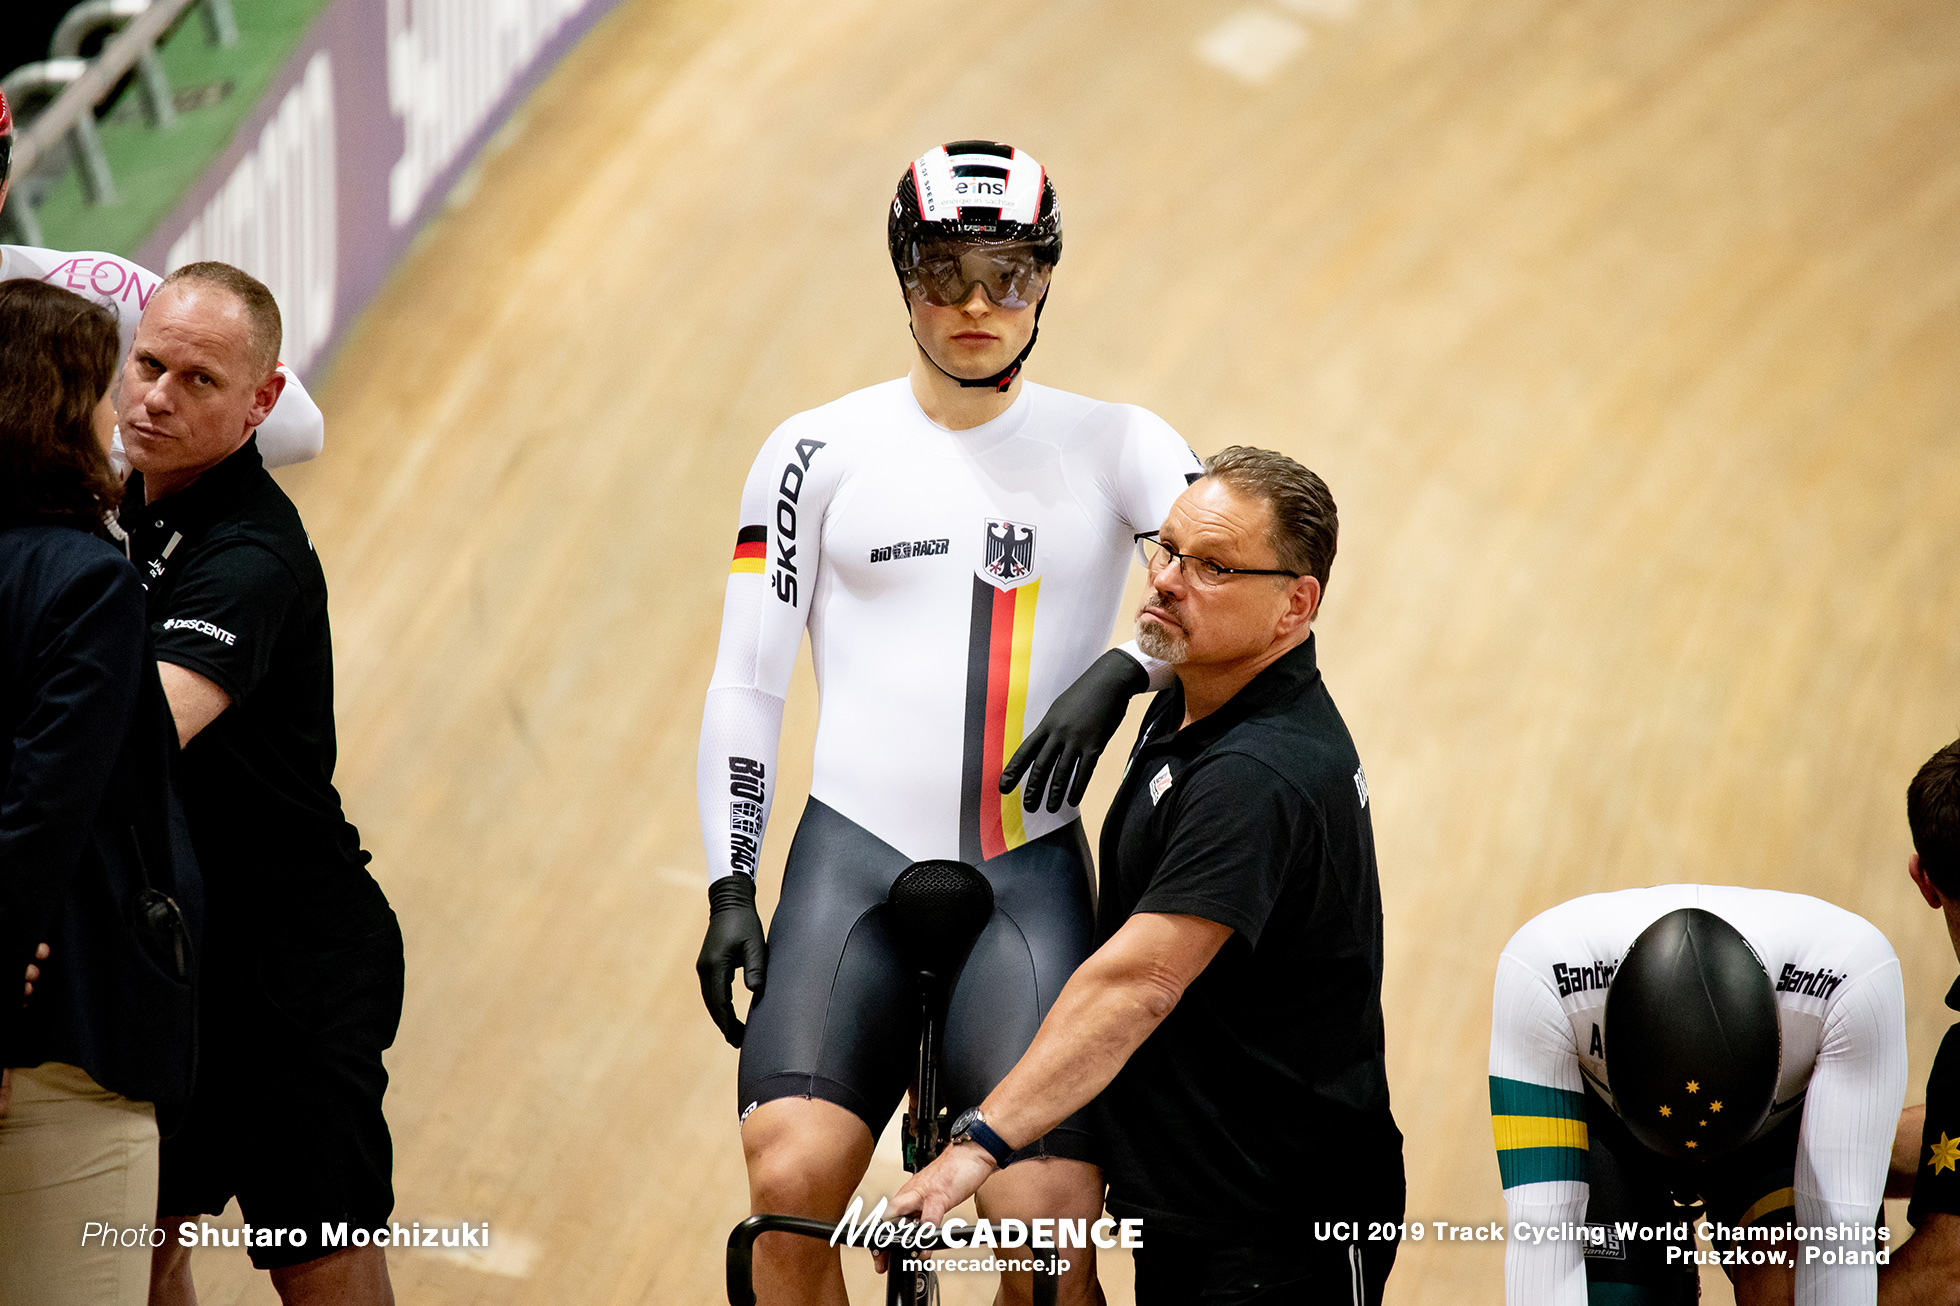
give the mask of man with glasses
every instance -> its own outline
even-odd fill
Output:
[[[1102,832],[1098,948],[1073,974],[1020,1063],[952,1131],[956,1142],[898,1193],[893,1208],[936,1222],[993,1174],[995,1147],[1023,1148],[1093,1099],[1112,1213],[1144,1221],[1135,1274],[1137,1303],[1379,1303],[1404,1205],[1401,1137],[1389,1110],[1381,1010],[1382,918],[1365,778],[1351,739],[1316,667],[1312,629],[1337,545],[1337,511],[1326,485],[1281,453],[1232,447],[1206,461],[1206,474],[1179,498],[1160,531],[1139,536],[1153,587],[1136,622],[1142,650],[1174,665],[1177,684],[1156,698]]]
[[[740,1056],[738,1105],[754,1210],[835,1220],[842,1215],[914,1070],[919,1036],[916,984],[882,906],[894,877],[913,860],[955,858],[978,867],[992,884],[997,910],[959,969],[944,1029],[944,1087],[955,1111],[977,1104],[1021,1054],[1094,936],[1092,865],[1075,804],[1129,697],[1166,669],[1134,650],[1105,650],[1126,580],[1133,534],[1154,528],[1201,467],[1180,437],[1150,412],[1038,386],[1021,377],[1062,244],[1055,190],[1038,162],[1009,145],[967,140],[928,151],[901,177],[888,219],[888,243],[915,341],[909,374],[788,419],[764,444],[743,492],[716,667],[704,711],[696,784],[709,867],[711,920],[698,965],[706,1005]],[[821,696],[810,799],[798,824],[767,942],[754,903],[759,850],[778,781],[777,744],[791,668],[807,628]],[[1087,1126],[1071,1119],[1018,1151],[978,1198],[989,1218],[1095,1217],[1103,1184]],[[836,1251],[814,1241],[771,1235],[757,1243],[756,1284],[762,1302],[843,1304],[845,1290]],[[1078,1255],[1060,1288],[1064,1303],[1097,1299],[1092,1261]],[[746,1028],[729,1000],[736,968],[753,994]],[[1005,1300],[1030,1300],[1030,1274],[1006,1275]],[[1003,797],[1026,774],[1024,798]]]

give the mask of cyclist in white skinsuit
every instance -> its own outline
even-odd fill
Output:
[[[0,280],[22,278],[48,282],[97,301],[117,317],[121,348],[117,372],[129,352],[143,308],[161,280],[158,275],[128,260],[104,252],[63,252],[31,246],[0,245]],[[288,368],[279,365],[287,382],[273,410],[257,431],[260,453],[269,468],[310,460],[323,448],[324,422],[320,410]],[[0,206],[5,204],[10,185],[13,124],[5,96],[0,94]],[[118,433],[111,456],[119,472],[128,471]]]
[[[1792,1224],[1817,1236],[1736,1243],[1751,1254],[1782,1248],[1796,1262],[1795,1299],[1799,1306],[1849,1306],[1876,1300],[1872,1245],[1849,1230],[1879,1225],[1890,1151],[1905,1088],[1906,1053],[1900,968],[1892,948],[1877,928],[1846,910],[1802,894],[1719,886],[1670,885],[1583,896],[1546,911],[1519,929],[1501,953],[1496,979],[1489,1071],[1493,1119],[1508,1217],[1551,1232],[1541,1240],[1509,1238],[1506,1250],[1506,1297],[1511,1306],[1585,1306],[1589,1286],[1628,1306],[1695,1300],[1695,1270],[1661,1245],[1614,1239],[1593,1249],[1564,1232],[1576,1225],[1660,1224],[1705,1218],[1718,1225]],[[1715,1054],[1705,1050],[1682,1064],[1705,1064],[1651,1088],[1641,1080],[1655,1059],[1632,1050],[1640,1031],[1607,1024],[1608,1002],[1624,979],[1630,946],[1683,911],[1698,908],[1740,933],[1768,1020],[1759,1060],[1762,1117],[1754,1121],[1749,1103],[1714,1084]],[[1787,1271],[1730,1270],[1742,1306],[1788,1291]],[[1686,1009],[1705,989],[1699,982],[1662,997],[1668,1013],[1661,1039],[1692,1042]],[[1742,1046],[1745,1018],[1721,999],[1724,1047]],[[1696,1140],[1733,1122],[1739,1130],[1712,1159]],[[1706,1214],[1673,1203],[1703,1198]],[[1710,940],[1697,935],[1693,945],[1712,956]],[[1665,1129],[1685,1129],[1674,1149]]]
[[[743,492],[716,667],[704,712],[697,787],[714,911],[700,965],[707,1004],[742,1055],[738,1095],[754,1210],[837,1219],[909,1079],[918,1043],[916,987],[881,910],[890,882],[910,861],[950,857],[978,866],[994,887],[996,911],[958,972],[945,1021],[945,1086],[952,1111],[976,1104],[1019,1058],[1060,988],[1093,944],[1091,864],[1074,803],[1127,698],[1165,670],[1125,650],[1106,651],[1137,533],[1154,530],[1201,465],[1180,437],[1152,413],[1034,385],[1018,378],[1060,240],[1052,186],[1026,154],[991,142],[957,142],[924,155],[902,179],[888,234],[919,344],[911,376],[859,391],[786,421],[762,447]],[[806,628],[822,697],[811,793],[790,852],[767,944],[768,979],[743,1030],[727,998],[734,968],[758,988],[765,951],[753,903],[757,855],[777,783],[776,748],[791,667]],[[1072,1120],[1021,1152],[980,1194],[994,1217],[1094,1216],[1102,1189],[1087,1129]],[[771,1245],[757,1245],[761,1301],[841,1303],[843,1288],[834,1250]],[[1093,1300],[1092,1266],[1081,1255],[1061,1287],[1063,1302]],[[1010,784],[1028,770],[1026,798],[1002,795],[1003,770]],[[1007,1301],[1027,1301],[1026,1274],[1009,1280]]]
[[[697,780],[711,879],[755,871],[755,847],[774,797],[777,739],[792,666],[807,624],[821,699],[811,796],[913,859],[946,858],[979,863],[1074,823],[1075,807],[1027,812],[997,788],[1002,768],[1055,698],[1103,652],[1116,617],[1137,531],[1153,531],[1198,464],[1186,443],[1159,418],[1131,405],[1103,403],[1023,381],[1008,411],[981,426],[952,432],[931,422],[903,378],[865,389],[789,419],[765,443],[745,486],[715,674],[707,699]]]

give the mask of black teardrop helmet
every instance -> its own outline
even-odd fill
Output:
[[[1608,987],[1604,1028],[1607,1081],[1622,1120],[1641,1144],[1662,1155],[1684,1161],[1705,1161],[1733,1150],[1756,1134],[1774,1104],[1782,1045],[1773,982],[1758,955],[1741,933],[1716,914],[1697,908],[1682,908],[1658,918],[1635,939]]]

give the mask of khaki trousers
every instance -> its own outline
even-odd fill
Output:
[[[152,1106],[103,1090],[79,1067],[53,1062],[12,1071],[12,1105],[0,1121],[0,1306],[142,1306],[147,1301],[151,1252],[148,1238],[136,1231],[155,1227],[159,1138]],[[108,1233],[95,1232],[84,1246],[85,1229],[93,1222]]]

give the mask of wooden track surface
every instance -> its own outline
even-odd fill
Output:
[[[390,1095],[402,1219],[491,1221],[498,1251],[473,1267],[418,1251],[391,1258],[405,1303],[710,1303],[720,1300],[720,1242],[745,1208],[730,1052],[702,1013],[692,966],[705,918],[692,763],[741,480],[762,437],[788,414],[904,371],[909,346],[881,238],[891,185],[908,158],[941,139],[994,135],[1035,152],[1060,185],[1069,240],[1031,376],[1161,413],[1202,453],[1236,441],[1287,449],[1327,476],[1346,526],[1321,629],[1322,663],[1369,768],[1387,909],[1390,1078],[1408,1143],[1411,1218],[1473,1222],[1502,1218],[1484,1088],[1490,976],[1501,943],[1529,915],[1581,892],[1681,879],[1811,891],[1870,917],[1905,961],[1915,1096],[1937,1042],[1955,958],[1905,878],[1904,784],[1960,718],[1960,9],[1943,1],[1261,0],[956,4],[946,0],[627,0],[543,87],[411,256],[316,388],[330,420],[326,455],[287,474],[334,589],[344,792],[409,940],[408,998]],[[1498,1250],[1431,1241],[1406,1247],[1388,1296],[1397,1305],[1502,1301]],[[791,705],[764,882],[769,897],[800,803],[816,706],[806,670]],[[273,1301],[237,1256],[199,1260],[206,1303]]]

